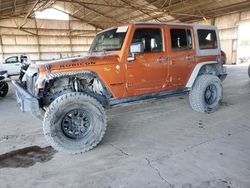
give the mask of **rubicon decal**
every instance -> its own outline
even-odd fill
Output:
[[[94,65],[97,63],[95,62],[76,62],[78,63],[74,63],[68,64],[60,65],[60,68],[65,68],[76,67],[83,66]]]

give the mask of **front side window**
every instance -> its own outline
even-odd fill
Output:
[[[170,32],[171,37],[171,41],[172,49],[177,51],[188,50],[193,49],[192,39],[192,35],[191,30],[187,29],[171,29]]]
[[[6,59],[5,63],[7,64],[16,63],[18,62],[18,57],[16,56],[12,57],[10,57]]]
[[[217,38],[215,30],[211,30],[199,29],[198,32],[199,45],[200,49],[216,49],[218,48],[217,39]]]
[[[121,27],[116,28],[99,34],[96,36],[90,48],[90,52],[110,51],[114,51],[121,50],[123,44],[127,31],[128,26],[123,26],[123,28]]]
[[[144,52],[145,53],[162,52],[163,50],[163,44],[162,33],[160,28],[139,28],[137,29],[136,29],[133,37],[132,44],[138,43],[142,43]]]

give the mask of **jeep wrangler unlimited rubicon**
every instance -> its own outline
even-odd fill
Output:
[[[189,93],[190,106],[196,111],[210,113],[216,110],[222,97],[222,86],[221,82],[227,75],[222,65],[222,59],[218,32],[215,26],[168,23],[134,23],[112,28],[103,31],[96,36],[90,48],[88,56],[50,62],[33,64],[28,67],[25,73],[18,82],[14,81],[17,99],[22,111],[30,111],[43,118],[43,129],[46,139],[55,149],[69,153],[80,153],[90,150],[100,142],[105,132],[107,124],[105,109],[119,104],[154,98],[160,98],[176,94]]]

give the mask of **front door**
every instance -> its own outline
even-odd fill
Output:
[[[157,26],[147,27],[139,26],[134,29],[134,34],[132,39],[131,44],[137,43],[142,44],[142,50],[140,53],[134,54],[134,60],[126,62],[127,71],[126,72],[126,81],[127,91],[129,96],[135,96],[162,91],[166,90],[168,82],[168,59],[166,50],[165,46],[164,27],[162,26]]]

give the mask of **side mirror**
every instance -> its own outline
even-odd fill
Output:
[[[135,59],[135,54],[138,53],[143,53],[144,51],[144,46],[143,42],[139,42],[135,43],[132,43],[130,47],[130,50],[131,56],[129,56],[127,60],[130,61],[134,61]]]

